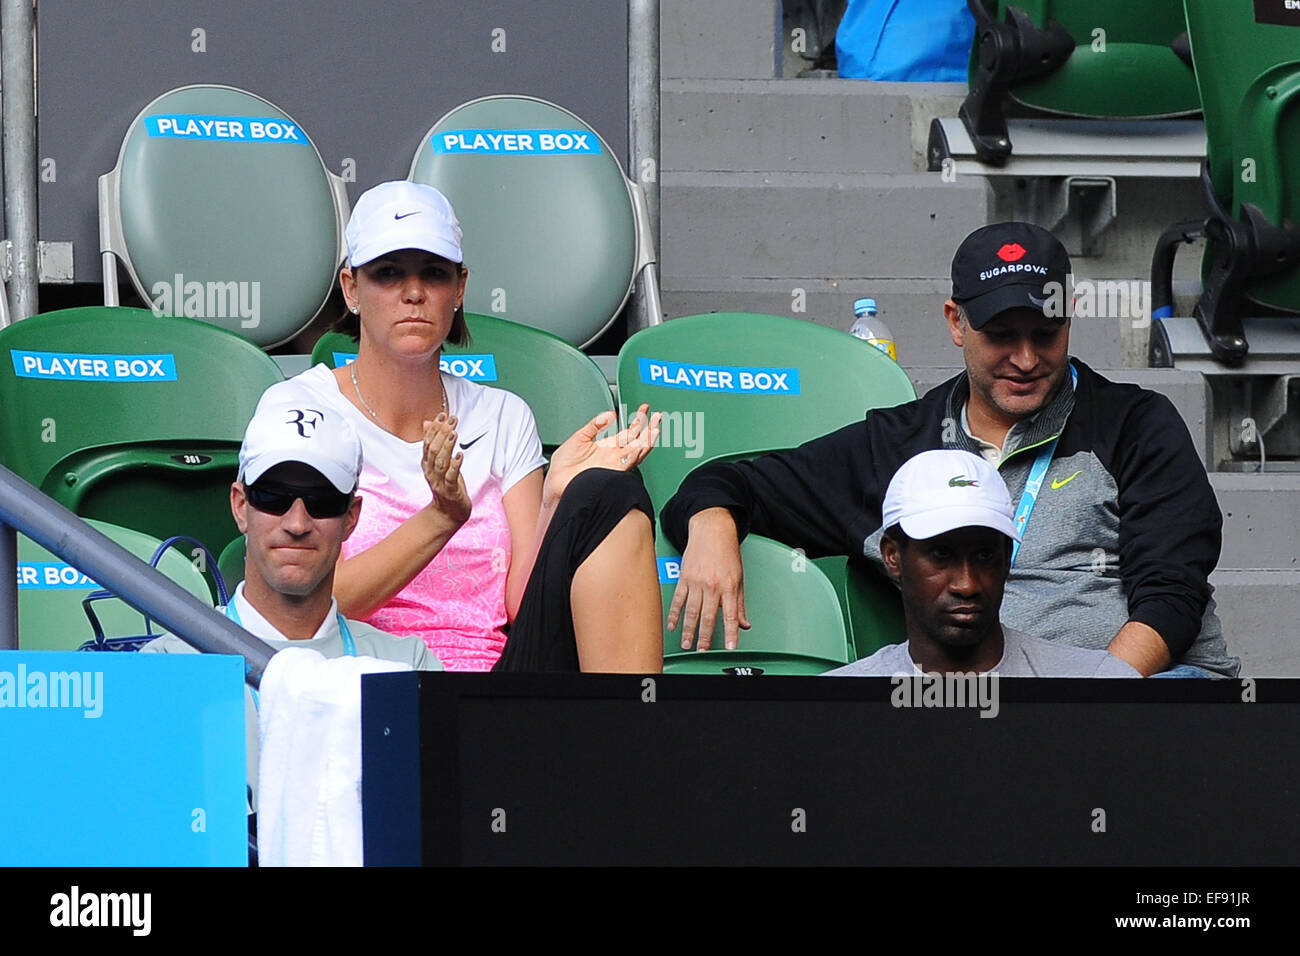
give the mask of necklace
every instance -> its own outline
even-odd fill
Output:
[[[358,398],[365,409],[377,423],[380,422],[379,417],[375,411],[365,399],[360,391],[355,370],[355,361],[349,364],[349,368],[352,382]],[[442,387],[442,408],[445,415],[450,418],[449,408],[445,384]]]

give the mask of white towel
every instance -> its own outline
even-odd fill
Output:
[[[260,745],[258,835],[259,864],[265,866],[360,866],[363,862],[361,791],[361,673],[412,670],[407,664],[366,657],[327,658],[311,648],[286,648],[276,653],[267,666],[260,687],[259,732]]]

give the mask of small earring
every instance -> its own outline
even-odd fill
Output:
[[[359,307],[353,305],[350,309],[351,313],[355,314],[359,314]]]

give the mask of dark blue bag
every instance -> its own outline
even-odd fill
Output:
[[[840,77],[890,81],[929,81],[966,82],[975,24],[965,0],[849,0],[848,8],[839,26],[836,38],[838,69]]]

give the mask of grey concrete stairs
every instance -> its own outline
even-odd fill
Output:
[[[1015,204],[1015,182],[992,185],[982,177],[960,177],[954,183],[924,169],[924,143],[931,117],[955,114],[966,89],[961,84],[912,84],[781,78],[784,45],[779,0],[664,0],[662,49],[661,280],[667,316],[713,311],[753,311],[785,315],[847,330],[854,298],[873,295],[898,342],[900,360],[920,393],[951,376],[962,362],[942,319],[952,252],[967,232],[1007,214]],[[1300,474],[1212,474],[1224,519],[1224,553],[1212,580],[1229,641],[1247,674],[1300,677]],[[1075,319],[1070,351],[1110,377],[1162,391],[1179,409],[1203,458],[1210,456],[1211,395],[1201,375],[1145,368],[1145,329],[1130,320]],[[1195,183],[1121,180],[1117,192],[1119,213],[1101,256],[1075,259],[1075,274],[1095,278],[1146,278],[1155,235],[1171,221],[1198,215]],[[1180,255],[1177,279],[1195,281],[1198,254]]]
[[[951,184],[922,168],[923,133],[935,102],[955,109],[961,98],[950,84],[872,84],[835,80],[719,79],[663,79],[662,210],[662,280],[665,308],[669,316],[709,311],[759,311],[805,319],[846,330],[852,322],[852,301],[863,295],[873,296],[900,343],[908,342],[904,364],[941,365],[957,356],[942,331],[941,303],[946,298],[950,257],[959,238],[989,220],[991,193],[985,181],[970,176]]]
[[[1242,658],[1244,674],[1300,677],[1300,506],[1300,473],[1267,473],[1261,474],[1211,474],[1211,478],[1224,518],[1224,545],[1219,567],[1211,578],[1220,607],[1219,613],[1234,652]]]
[[[950,255],[966,232],[1016,211],[1023,182],[964,175],[952,183],[925,169],[925,144],[931,118],[954,115],[965,93],[964,84],[885,83],[832,79],[781,79],[791,37],[782,32],[779,0],[664,0],[662,65],[662,284],[668,316],[708,311],[760,311],[793,316],[844,329],[850,325],[852,299],[871,294],[897,338],[904,367],[956,367],[959,358],[934,320],[947,290]],[[1118,219],[1097,256],[1075,258],[1075,275],[1090,278],[1146,279],[1155,238],[1171,221],[1199,214],[1198,185],[1192,181],[1120,180],[1117,185]],[[1119,319],[1076,319],[1072,351],[1098,369],[1145,366],[1145,324]],[[1189,251],[1178,258],[1177,278],[1196,279],[1198,255]]]

